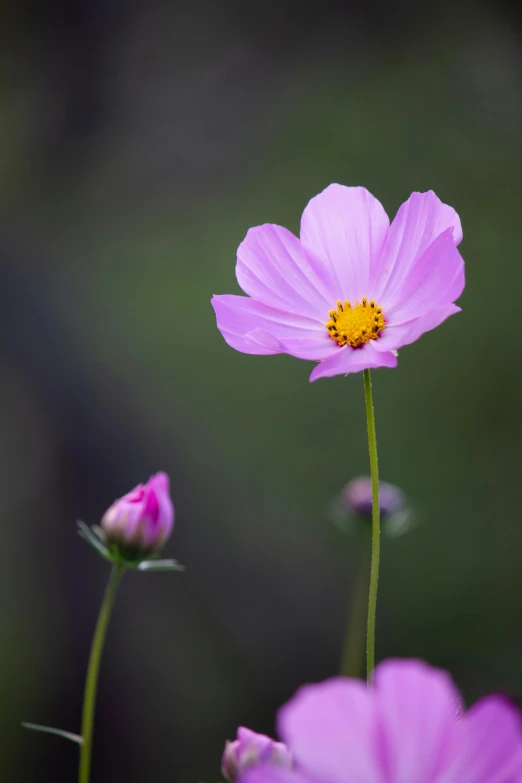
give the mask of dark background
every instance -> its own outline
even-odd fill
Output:
[[[324,2],[72,2],[3,4],[0,39],[4,69],[0,85],[0,548],[0,779],[16,783],[75,780],[77,748],[61,739],[23,732],[19,721],[30,720],[79,731],[84,670],[108,567],[75,534],[75,519],[96,523],[112,500],[160,468],[170,473],[178,520],[166,553],[187,564],[186,574],[129,574],[118,598],[104,658],[96,729],[93,783],[217,783],[222,745],[240,723],[272,733],[275,710],[303,682],[329,677],[337,670],[356,559],[352,546],[325,518],[325,509],[347,479],[368,470],[361,375],[307,383],[312,364],[285,357],[245,357],[224,345],[208,301],[213,293],[239,292],[234,276],[235,250],[250,226],[275,221],[296,231],[306,201],[332,181],[368,187],[392,216],[411,191],[432,188],[462,216],[467,277],[462,313],[402,352],[398,370],[373,373],[382,477],[403,487],[415,505],[418,527],[403,538],[384,542],[377,656],[419,656],[450,669],[469,702],[491,689],[522,690],[521,353],[520,19],[508,3]]]

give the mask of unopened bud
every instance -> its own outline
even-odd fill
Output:
[[[361,476],[349,482],[332,502],[326,512],[330,521],[344,533],[356,536],[363,532],[367,532],[372,516],[372,494],[371,479],[365,476]],[[405,495],[399,487],[383,482],[379,482],[379,503],[383,534],[392,537],[397,537],[411,529],[414,524],[412,512]]]
[[[222,772],[228,782],[233,783],[246,768],[261,764],[272,764],[281,766],[288,769],[292,767],[292,758],[290,752],[285,744],[277,742],[264,735],[256,733],[244,727],[239,727],[237,734],[237,739],[226,743],[225,749],[222,760]]]
[[[369,519],[372,517],[372,487],[370,478],[363,476],[350,481],[342,491],[342,501],[347,511],[352,514]],[[383,482],[379,482],[379,501],[381,518],[389,517],[395,514],[405,506],[405,495],[397,486]]]
[[[172,532],[174,521],[174,511],[169,492],[169,478],[165,473],[159,472],[150,478],[145,485],[140,485],[114,503],[104,514],[101,525],[106,537],[106,542],[109,548],[114,547],[124,559],[135,561],[146,558],[160,550]]]

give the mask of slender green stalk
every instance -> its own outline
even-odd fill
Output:
[[[114,600],[118,585],[123,574],[123,570],[119,565],[114,565],[111,572],[102,603],[92,642],[85,684],[82,720],[82,741],[80,753],[79,772],[79,783],[89,783],[90,778],[91,754],[95,706],[99,669],[108,625]]]
[[[341,662],[340,672],[341,676],[352,677],[360,677],[363,667],[366,629],[369,574],[369,553],[368,542],[365,535],[364,541],[359,554],[359,561],[353,586],[350,612]]]
[[[368,604],[367,631],[367,682],[371,683],[373,671],[375,666],[375,640],[376,618],[380,552],[380,513],[379,490],[378,463],[376,434],[370,370],[366,369],[363,373],[365,394],[371,478],[372,492],[372,538],[369,593]]]

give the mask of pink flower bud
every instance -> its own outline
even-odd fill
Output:
[[[372,493],[371,478],[362,476],[354,479],[346,485],[342,493],[342,499],[346,509],[352,513],[364,518],[371,519],[372,515]],[[402,491],[396,486],[383,482],[379,482],[379,495],[380,513],[382,518],[389,517],[401,510],[405,505],[405,497]]]
[[[237,738],[234,742],[227,741],[222,760],[222,773],[229,782],[233,783],[246,768],[263,763],[272,763],[288,769],[292,767],[292,758],[290,752],[285,744],[277,742],[264,735],[256,733],[244,727],[239,727],[237,734]]]
[[[169,492],[169,478],[165,473],[159,472],[150,478],[146,485],[140,485],[118,500],[107,510],[102,519],[101,526],[106,536],[108,547],[115,547],[126,560],[137,560],[145,558],[161,549],[171,533],[174,521],[174,511]]]

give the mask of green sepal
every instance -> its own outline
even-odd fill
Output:
[[[325,511],[326,518],[344,534],[355,537],[367,534],[371,529],[371,519],[347,511],[341,497],[336,497]],[[400,510],[389,516],[381,515],[381,532],[384,537],[395,538],[402,536],[418,525],[412,508],[408,507]]]
[[[151,559],[149,560],[144,560],[135,566],[138,570],[150,572],[169,571],[185,571],[184,566],[180,564],[175,560],[170,559],[168,560],[157,560]]]
[[[159,560],[153,555],[145,558],[133,559],[124,556],[124,555],[117,546],[108,547],[106,543],[106,539],[104,531],[98,526],[94,525],[90,527],[81,521],[77,522],[79,535],[89,544],[105,559],[121,568],[133,569],[143,571],[184,571],[184,567],[175,560],[171,559],[167,560]]]
[[[103,533],[100,528],[96,527],[89,528],[83,521],[77,521],[78,529],[78,534],[100,554],[105,559],[112,562],[114,559],[105,544],[103,538]]]
[[[383,524],[383,530],[384,534],[392,538],[399,537],[418,526],[418,521],[415,515],[415,509],[407,508],[397,512],[389,517],[384,519]]]
[[[79,735],[63,730],[56,728],[43,725],[26,722],[22,722],[22,726],[27,729],[55,735],[82,745],[84,739]]]

